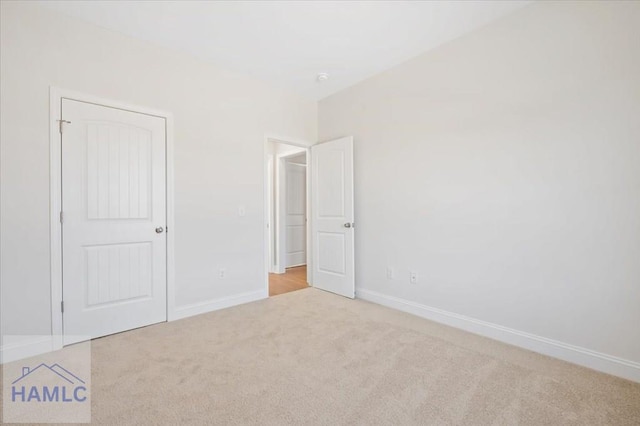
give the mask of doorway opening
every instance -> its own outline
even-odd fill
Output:
[[[268,267],[268,284],[270,297],[309,287],[308,272],[309,257],[308,236],[308,178],[307,167],[308,153],[306,147],[273,139],[267,139],[266,153],[267,193]]]

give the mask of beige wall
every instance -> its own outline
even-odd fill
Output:
[[[178,53],[43,10],[32,4],[2,1],[0,26],[1,254],[0,330],[5,334],[46,334],[50,331],[49,256],[49,178],[48,91],[51,85],[173,112],[175,119],[176,260],[177,300],[179,307],[263,289],[263,133],[310,141],[355,135],[357,289],[380,293],[640,363],[640,285],[640,48],[640,3],[541,2],[333,96],[316,104]],[[409,284],[409,270],[418,272],[418,284]],[[238,205],[246,206],[247,217],[237,217]],[[395,278],[386,279],[386,266],[394,268]],[[216,274],[222,266],[228,271],[223,281]]]
[[[1,12],[1,178],[2,286],[1,317],[3,334],[46,334],[50,332],[49,219],[49,86],[56,86],[102,97],[173,112],[175,121],[176,300],[178,306],[210,301],[237,294],[264,290],[263,222],[264,134],[271,133],[309,141],[316,139],[317,104],[240,75],[229,73],[190,57],[44,10],[27,2],[2,2]],[[246,206],[246,217],[238,217],[238,205]],[[218,268],[226,268],[226,279],[218,279]]]
[[[540,2],[319,102],[319,140],[351,135],[355,137],[356,221],[356,272],[358,292],[372,291],[640,363],[640,142],[640,2]],[[418,272],[418,284],[409,284],[409,270]],[[386,266],[394,267],[395,280],[386,279]]]

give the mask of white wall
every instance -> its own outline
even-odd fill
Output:
[[[540,2],[319,102],[319,140],[351,135],[355,137],[356,276],[358,294],[408,307],[406,301],[425,307],[461,315],[560,342],[627,360],[640,374],[640,150],[640,2]],[[409,270],[418,272],[418,284],[409,284]],[[386,279],[386,265],[394,267],[395,279]]]
[[[172,112],[175,120],[176,303],[180,308],[249,292],[264,293],[263,217],[264,133],[286,135],[295,139],[316,140],[317,104],[242,76],[227,72],[186,55],[149,44],[22,2],[2,2],[1,6],[1,134],[1,281],[2,299],[1,304],[2,334],[48,334],[51,328],[49,262],[49,86],[56,86],[107,98]],[[238,217],[239,205],[246,206],[246,217]],[[220,267],[226,268],[226,279],[217,278]]]

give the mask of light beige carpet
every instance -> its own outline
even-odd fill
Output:
[[[640,425],[640,385],[437,324],[363,301],[353,301],[310,288],[249,304],[170,323],[165,323],[95,340],[92,347],[92,417],[95,424],[124,425],[130,424],[315,425],[566,425]]]

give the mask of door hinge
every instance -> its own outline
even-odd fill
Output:
[[[60,213],[60,223],[63,224],[64,220],[64,216],[62,210]]]
[[[63,132],[63,124],[68,123],[66,124],[71,124],[71,121],[60,119],[62,120],[58,120],[59,124],[59,131],[61,135]]]
[[[64,301],[61,301],[61,312],[64,313]]]

